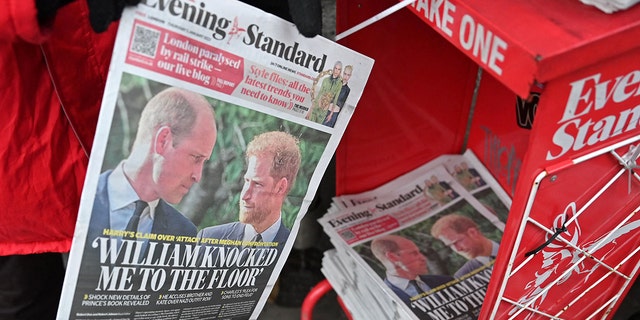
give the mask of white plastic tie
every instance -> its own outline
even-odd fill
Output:
[[[410,4],[416,0],[404,0],[393,6],[368,19],[353,27],[335,36],[335,41],[338,41],[360,30],[365,28],[374,23],[405,7]]]

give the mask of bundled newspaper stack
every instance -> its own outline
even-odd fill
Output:
[[[602,11],[606,13],[612,13],[621,10],[625,10],[638,3],[640,0],[581,0],[582,3],[596,7]]]
[[[326,215],[319,220],[336,248],[325,252],[322,270],[355,319],[477,319],[490,278],[511,203],[511,199],[472,152],[468,151],[461,155],[443,155],[373,190],[361,193],[335,197],[332,205]]]

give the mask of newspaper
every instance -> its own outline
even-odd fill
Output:
[[[290,251],[302,219],[359,100],[373,65],[373,60],[321,37],[303,38],[293,24],[237,1],[178,1],[146,1],[125,11],[120,22],[84,188],[57,319],[256,319],[267,300]]]
[[[373,200],[378,196],[392,192],[397,189],[412,183],[416,178],[416,176],[421,176],[425,174],[430,170],[437,166],[457,158],[455,155],[443,155],[431,161],[426,163],[421,166],[386,183],[374,189],[356,194],[349,194],[337,196],[333,198],[333,204],[335,204],[337,208],[344,209]]]
[[[385,311],[357,310],[367,318],[402,319],[476,319],[479,313],[497,254],[511,200],[471,151],[464,154],[442,156],[375,189],[358,194],[336,197],[334,206],[319,221],[335,246],[336,252],[326,253],[323,262],[325,275],[343,297],[347,305],[354,299],[370,300],[386,296],[394,302]],[[338,275],[340,269],[344,274]]]
[[[620,11],[626,10],[637,4],[640,0],[579,0],[584,4],[588,5],[593,6],[606,13],[611,14]]]
[[[362,272],[356,261],[344,253],[335,249],[331,249],[325,252],[322,271],[336,292],[341,298],[353,319],[407,319],[409,316],[401,309],[397,305],[397,303],[392,296],[380,291],[376,284],[368,279],[366,272]]]

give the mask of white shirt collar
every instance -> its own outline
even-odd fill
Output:
[[[405,278],[399,277],[398,276],[387,273],[387,279],[390,283],[404,291],[408,288],[409,284],[409,280]]]
[[[409,279],[404,278],[394,275],[387,273],[387,281],[399,288],[411,296],[415,296],[419,293],[416,288],[409,284]],[[420,276],[418,276],[412,280],[416,280],[416,281],[423,291],[427,292],[432,289],[420,279]]]
[[[108,178],[107,186],[107,190],[109,197],[109,203],[110,211],[114,211],[122,209],[129,206],[140,198],[133,188],[124,174],[123,167],[124,162],[120,162],[116,168],[112,172]],[[145,210],[144,215],[148,213],[152,220],[155,216],[155,210],[159,202],[159,198],[148,203],[150,210]]]
[[[272,242],[275,238],[280,227],[281,223],[281,216],[277,221],[264,231],[261,234],[262,238],[264,242]],[[248,241],[253,239],[257,233],[253,226],[249,224],[245,224],[243,240]]]
[[[496,258],[493,258],[493,259],[489,256],[479,256],[475,258],[475,259],[485,265],[489,263],[493,260]],[[491,256],[496,257],[498,253],[499,248],[499,244],[494,241],[490,241],[492,242],[492,247]]]

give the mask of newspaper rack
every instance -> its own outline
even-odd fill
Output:
[[[343,39],[340,43],[375,59],[377,63],[359,109],[346,132],[336,154],[336,190],[338,195],[361,192],[378,186],[442,154],[454,154],[471,148],[513,200],[509,216],[480,319],[611,319],[637,276],[640,265],[640,178],[637,159],[640,151],[640,45],[636,40],[640,34],[640,6],[609,15],[576,1],[556,1],[496,0],[489,3],[479,0],[445,0],[441,1],[419,1]],[[350,0],[337,0],[337,31],[346,30],[396,4],[394,0],[362,2]]]

